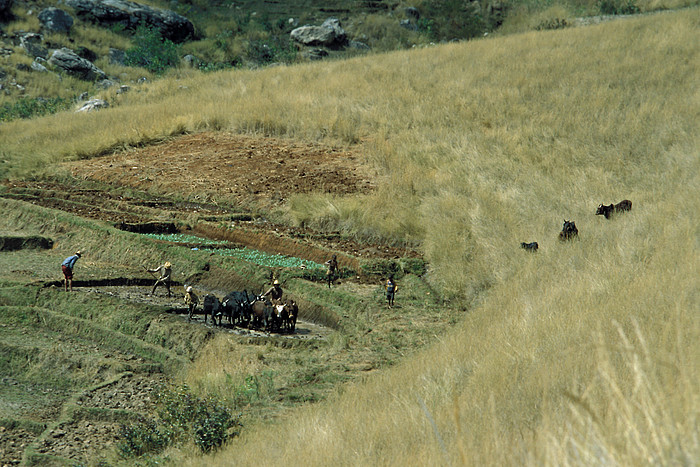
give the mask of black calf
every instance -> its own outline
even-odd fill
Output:
[[[559,239],[563,241],[572,239],[578,236],[578,230],[575,225],[575,222],[571,221],[564,220],[563,228],[559,235]]]
[[[536,252],[538,249],[538,243],[536,242],[529,242],[531,243],[522,242],[521,244],[521,248],[531,252]]]

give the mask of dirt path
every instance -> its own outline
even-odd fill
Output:
[[[334,331],[326,326],[299,319],[294,333],[269,333],[259,330],[239,327],[223,322],[221,326],[213,325],[209,317],[205,323],[203,314],[195,314],[192,319],[192,325],[199,325],[206,326],[214,331],[249,337],[264,338],[276,338],[306,340],[324,339]],[[150,295],[150,287],[134,286],[105,286],[82,289],[88,293],[104,294],[123,300],[143,304],[169,307],[172,313],[176,314],[185,321],[187,320],[187,311],[180,293],[175,293],[169,298],[164,291],[158,291],[154,296]]]

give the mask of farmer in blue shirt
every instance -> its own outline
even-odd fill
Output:
[[[74,255],[67,258],[62,262],[62,271],[64,275],[64,291],[72,291],[73,271],[74,266],[76,262],[82,255],[81,251],[77,251]]]
[[[386,296],[387,301],[389,308],[393,307],[394,301],[394,296],[398,289],[398,287],[394,281],[394,276],[390,275],[389,279],[385,282]]]

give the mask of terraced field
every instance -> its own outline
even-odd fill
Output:
[[[245,206],[271,206],[277,198],[280,154],[294,154],[284,164],[308,168],[304,175],[284,178],[290,189],[299,189],[299,182],[310,177],[306,190],[320,189],[317,180],[335,180],[325,188],[346,193],[372,188],[372,180],[356,176],[366,171],[347,154],[318,147],[280,147],[277,140],[237,141],[230,135],[190,135],[154,148],[71,165],[73,180],[6,181],[0,192],[0,202],[9,216],[0,227],[8,246],[0,252],[0,378],[0,464],[18,464],[128,462],[116,455],[120,428],[155,410],[155,393],[184,382],[183,374],[213,342],[228,346],[238,355],[255,355],[255,361],[223,396],[233,409],[242,411],[244,422],[276,417],[294,405],[322,399],[339,384],[389,364],[441,331],[448,323],[436,315],[457,314],[459,310],[445,308],[439,298],[411,269],[422,264],[418,252],[379,244],[359,244],[339,235],[273,224]],[[294,297],[300,305],[300,319],[295,334],[280,334],[228,325],[214,326],[200,315],[188,323],[182,285],[193,285],[200,296],[209,293],[222,297],[231,290],[263,291],[274,277],[281,279],[287,297]],[[124,167],[143,167],[152,172],[182,154],[186,147],[198,168],[198,182],[189,179],[194,171],[182,168],[168,172],[167,186],[196,187],[204,195],[245,181],[236,174],[255,172],[261,188],[234,193],[238,203],[184,202],[162,190],[158,193]],[[175,271],[171,298],[162,290],[150,295],[154,278],[145,271],[142,257],[171,257]],[[58,264],[76,243],[94,242],[77,264],[73,293],[64,293]],[[386,266],[394,267],[409,291],[397,298],[397,309],[387,314],[381,285]],[[331,254],[337,254],[341,273],[330,289],[326,284],[324,264]],[[128,254],[108,253],[110,241],[120,245]],[[248,381],[265,381],[264,389],[251,392]],[[251,160],[249,147],[263,148]]]

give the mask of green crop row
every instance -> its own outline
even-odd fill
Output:
[[[301,268],[314,269],[323,269],[324,266],[316,262],[295,257],[278,254],[272,254],[248,248],[235,249],[219,250],[215,251],[218,255],[233,257],[256,264],[269,267]]]

